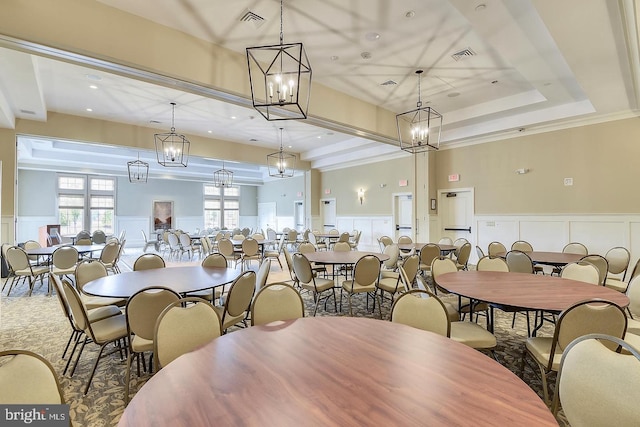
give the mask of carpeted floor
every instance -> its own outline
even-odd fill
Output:
[[[71,329],[61,310],[57,297],[47,297],[46,281],[44,288],[38,283],[32,297],[26,297],[26,286],[22,286],[12,292],[10,297],[6,297],[4,292],[0,301],[0,350],[16,348],[34,351],[51,361],[57,372],[61,375],[66,362],[61,357]],[[101,361],[88,393],[85,397],[82,393],[97,353],[97,345],[87,345],[74,377],[60,376],[66,400],[70,407],[70,417],[74,426],[105,426],[116,425],[124,409],[124,381],[125,363],[121,361],[117,353],[109,356]],[[523,344],[526,338],[526,324],[523,316],[519,316],[515,328],[511,329],[511,315],[496,311],[496,321],[495,334],[498,340],[497,355],[499,362],[519,375]],[[378,318],[378,312],[372,313],[366,309],[364,296],[355,296],[354,315]],[[276,262],[272,263],[268,283],[289,279],[283,258],[284,272]],[[139,248],[128,249],[121,262],[121,271],[129,271],[133,261],[141,253]],[[541,395],[541,385],[539,380],[528,367],[524,375],[524,380]],[[132,375],[131,390],[136,391],[147,381],[148,375],[144,374],[140,377]],[[344,312],[335,314],[331,301],[326,312],[321,305],[317,315],[349,315],[345,300]],[[309,295],[303,295],[308,316],[313,312],[313,304]],[[389,319],[390,301],[384,301],[382,312],[384,320]],[[538,335],[552,335],[553,331],[550,326],[545,326]],[[186,265],[188,261],[167,263],[169,268],[173,265]],[[561,425],[567,424],[561,413],[559,421]]]

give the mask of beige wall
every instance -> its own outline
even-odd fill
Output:
[[[1,209],[0,216],[13,216],[14,210],[15,187],[16,177],[15,171],[16,167],[15,161],[16,159],[16,146],[15,131],[7,129],[0,129],[0,161],[2,161],[2,180]]]
[[[337,216],[353,216],[390,215],[392,211],[392,193],[414,192],[415,181],[414,176],[414,157],[407,156],[402,158],[395,159],[337,170],[322,173],[321,180],[321,198],[333,198],[337,199],[336,210]],[[357,192],[361,188],[366,191],[362,206],[359,201]],[[407,180],[409,185],[405,187],[399,187],[399,180]],[[325,189],[330,189],[330,194],[325,194]],[[385,188],[380,186],[386,184]]]
[[[640,181],[640,168],[637,161],[640,157],[640,121],[636,119],[621,120],[532,135],[466,147],[435,152],[435,172],[437,189],[473,187],[475,191],[475,214],[519,214],[596,213],[640,213],[640,199],[637,195],[637,188]],[[460,174],[460,182],[447,182],[449,174]],[[521,175],[514,173],[519,168],[531,169],[528,173]],[[564,186],[564,178],[573,178],[573,186]]]

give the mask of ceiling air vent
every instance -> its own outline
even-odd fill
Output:
[[[252,22],[256,29],[260,27],[265,22],[264,18],[254,13],[247,9],[245,9],[245,13],[240,17],[240,21],[245,22]]]
[[[24,114],[33,115],[37,114],[35,112],[30,110],[20,109],[20,112]]]
[[[453,54],[452,57],[455,61],[459,61],[459,60],[468,58],[469,57],[474,56],[477,54],[470,48],[466,48]]]
[[[380,84],[383,86],[396,85],[397,85],[397,82],[396,82],[392,80],[388,80]]]

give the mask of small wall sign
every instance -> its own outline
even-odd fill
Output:
[[[458,174],[450,174],[452,175],[448,175],[448,181],[451,182],[458,182],[460,179],[460,175]]]

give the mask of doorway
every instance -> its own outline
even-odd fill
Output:
[[[304,216],[304,204],[302,200],[294,202],[294,222],[296,230],[303,231],[305,227]]]
[[[265,231],[269,228],[276,230],[278,230],[277,224],[276,211],[276,202],[267,202],[265,203],[258,203],[258,220],[259,228]]]
[[[336,199],[320,199],[320,209],[322,216],[323,232],[327,233],[330,229],[336,228]]]
[[[445,237],[449,237],[454,241],[459,238],[464,238],[472,242],[472,226],[474,215],[474,196],[473,189],[454,189],[450,190],[440,190],[439,193],[440,238]]]
[[[393,195],[393,210],[395,229],[394,241],[396,241],[399,237],[404,235],[409,236],[413,239],[414,238],[413,227],[413,195],[410,193],[399,193]]]

